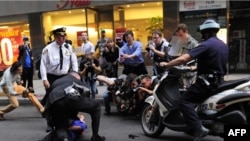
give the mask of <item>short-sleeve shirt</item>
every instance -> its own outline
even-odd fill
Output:
[[[193,59],[197,59],[198,60],[197,71],[198,75],[201,74],[209,74],[215,71],[218,73],[222,74],[220,75],[225,75],[227,71],[226,65],[228,61],[228,57],[229,53],[227,45],[222,41],[216,37],[212,37],[207,40],[203,42],[196,47],[189,51],[188,53]]]
[[[85,42],[87,43],[82,43],[81,48],[82,48],[82,52],[85,54],[90,54],[95,52],[95,49],[93,43],[92,43],[89,41]]]

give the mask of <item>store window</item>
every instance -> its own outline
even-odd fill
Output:
[[[113,38],[113,30],[112,21],[106,22],[108,21],[103,21],[99,18],[99,14],[97,9],[84,8],[86,9],[66,10],[62,11],[58,11],[43,13],[43,25],[45,33],[45,37],[44,38],[47,43],[51,40],[48,38],[52,37],[50,33],[53,29],[59,28],[62,27],[66,27],[67,37],[67,39],[71,40],[73,44],[72,44],[75,49],[77,53],[81,54],[80,51],[80,47],[82,42],[81,37],[81,33],[83,32],[87,32],[89,37],[89,40],[95,45],[97,42],[99,38],[100,31],[104,29],[106,32],[107,37]]]
[[[180,22],[187,24],[189,30],[189,34],[191,34],[194,38],[200,42],[202,39],[201,35],[198,31],[197,33],[197,29],[202,22],[204,22],[205,19],[210,18],[214,19],[220,24],[221,28],[218,34],[217,34],[220,39],[227,43],[227,39],[226,18],[226,9],[217,9],[213,10],[206,10],[190,11],[180,12]]]
[[[18,50],[18,46],[23,43],[22,39],[25,35],[26,36],[30,37],[30,34],[29,25],[27,21],[16,21],[14,20],[10,22],[1,22],[0,25],[0,47],[1,51],[0,56],[0,71],[2,71],[12,64],[13,62],[17,60],[18,55],[19,51]]]
[[[84,9],[79,9],[75,10],[71,10],[59,11],[43,13],[43,26],[45,35],[44,38],[46,42],[49,42],[50,40],[51,35],[51,31],[57,28],[64,27],[66,27],[67,37],[68,39],[72,41],[74,47],[78,47],[79,46],[77,42],[77,32],[87,31],[87,28],[85,14],[86,10]],[[96,29],[89,28],[89,30],[94,30]],[[90,18],[87,20],[91,20]]]
[[[131,30],[134,32],[134,36],[135,40],[142,42],[144,50],[146,46],[151,35],[150,31],[146,30],[148,28],[153,25],[149,23],[151,22],[152,18],[156,18],[161,20],[162,22],[163,13],[162,2],[160,1],[156,1],[154,2],[146,2],[133,4],[119,5],[114,6],[114,25],[115,35],[116,37],[120,36],[121,37],[126,30]],[[155,22],[155,24],[160,24],[156,22]]]

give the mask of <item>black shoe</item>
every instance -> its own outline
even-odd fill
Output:
[[[105,137],[103,136],[98,136],[100,135],[91,137],[91,141],[105,141]]]
[[[28,89],[30,93],[35,93],[33,88],[31,87],[28,88]]]
[[[103,82],[99,82],[99,86],[103,86],[105,84]]]
[[[209,132],[209,130],[202,126],[202,128],[195,131],[194,134],[194,141],[201,141],[203,137],[207,136]]]
[[[3,115],[4,114],[0,114],[0,121],[4,121],[5,119]]]

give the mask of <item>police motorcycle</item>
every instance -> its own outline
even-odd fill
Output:
[[[196,109],[204,127],[208,128],[210,130],[209,135],[213,135],[223,137],[224,131],[224,125],[231,124],[246,124],[250,122],[250,111],[248,110],[250,107],[250,78],[242,78],[244,79],[226,81],[221,84],[216,90],[212,92],[211,96],[201,103],[196,104]],[[162,134],[165,128],[166,127],[172,130],[177,131],[184,132],[191,135],[186,128],[185,121],[181,113],[178,109],[178,101],[184,91],[178,85],[178,75],[173,74],[169,73],[173,71],[169,71],[164,74],[160,79],[158,83],[155,87],[153,92],[153,96],[148,97],[145,101],[147,104],[144,108],[142,112],[140,123],[143,131],[146,136],[153,137],[157,137]],[[175,70],[173,72],[179,71],[180,73],[188,71],[191,68],[184,66],[178,66],[171,68]],[[210,83],[203,78],[202,78],[207,85]]]

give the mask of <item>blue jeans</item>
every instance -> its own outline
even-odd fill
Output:
[[[84,84],[84,86],[88,87],[90,90],[90,98],[95,99],[95,95],[97,94],[97,89],[95,77],[97,76],[93,75],[91,77],[86,79],[86,76],[82,76],[82,80]]]
[[[110,92],[109,91],[105,91],[103,94],[103,99],[105,108],[105,112],[108,113],[110,113],[110,102],[112,102],[112,96]]]

